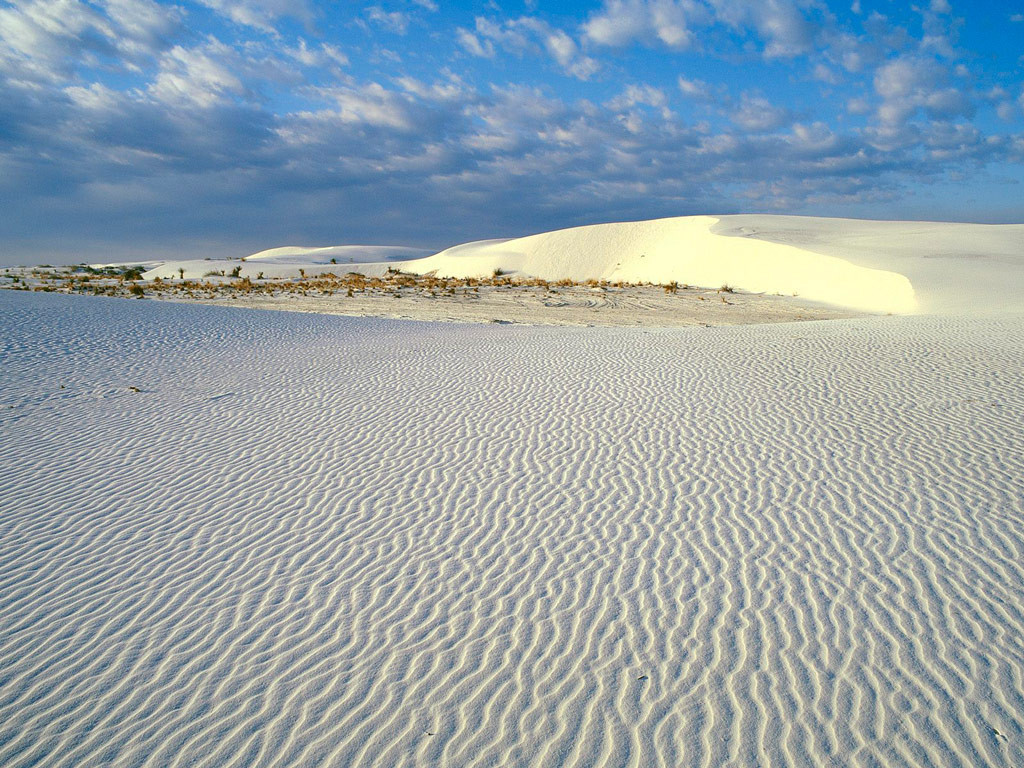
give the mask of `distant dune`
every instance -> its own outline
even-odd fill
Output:
[[[292,277],[344,270],[379,276],[389,269],[448,277],[491,276],[497,271],[546,279],[600,280],[664,284],[672,282],[716,288],[724,284],[749,292],[795,296],[835,306],[873,312],[909,313],[990,312],[1015,307],[1024,288],[1024,225],[985,225],[915,222],[888,222],[763,215],[681,217],[578,227],[508,240],[486,240],[459,245],[428,256],[407,248],[376,246],[291,247],[270,249],[247,257],[241,265],[241,276]],[[212,266],[210,261],[167,262],[147,272],[146,277],[177,277],[181,268],[188,277],[199,277]]]

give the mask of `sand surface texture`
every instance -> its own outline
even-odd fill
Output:
[[[3,766],[422,766],[1023,765],[1024,752],[1024,320],[1018,312],[989,317],[887,317],[740,328],[632,329],[430,324],[3,291],[0,311],[0,761]]]

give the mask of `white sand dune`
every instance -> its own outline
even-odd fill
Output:
[[[347,263],[380,263],[392,261],[402,261],[422,257],[430,253],[423,249],[397,246],[357,245],[345,245],[343,246],[313,247],[288,246],[269,249],[247,256],[245,260],[266,263],[327,264],[335,263],[343,265]]]
[[[879,221],[786,216],[737,215],[724,217],[711,230],[717,234],[773,242],[845,260],[864,268],[891,270],[908,278],[914,289],[919,312],[942,314],[988,314],[1022,309],[1024,290],[1024,225],[985,225],[960,223]]]
[[[189,279],[201,278],[212,272],[229,272],[238,266],[242,277],[256,278],[261,275],[266,278],[297,278],[304,274],[308,276],[357,270],[367,274],[383,274],[392,263],[421,258],[429,253],[423,249],[395,246],[374,246],[346,245],[344,246],[310,247],[287,246],[269,249],[235,260],[188,259],[167,261],[150,267],[145,273],[145,278],[151,280],[155,278],[172,279],[182,274]]]
[[[696,216],[579,227],[510,240],[488,240],[459,245],[425,258],[410,258],[407,249],[338,246],[318,249],[284,248],[256,253],[240,264],[242,276],[296,277],[301,269],[309,275],[341,269],[379,276],[388,268],[447,277],[491,276],[495,270],[546,279],[600,280],[666,284],[672,282],[715,288],[725,284],[750,292],[792,296],[854,310],[885,313],[954,313],[1000,311],[1002,297],[1024,288],[1024,225],[986,225],[910,222],[886,222],[762,215]],[[176,277],[179,268],[194,278],[211,269],[210,262],[170,262],[147,272],[147,277]],[[327,263],[334,257],[339,266]]]
[[[1024,763],[1024,315],[1008,300],[998,316],[891,317],[737,328],[643,330],[441,325],[1,291],[0,301],[0,709],[1,766],[618,766],[693,765],[1018,766]],[[849,264],[915,278],[917,266],[901,271],[850,245]],[[527,270],[555,241],[516,251]],[[924,282],[917,301],[948,289]]]
[[[871,311],[909,312],[915,308],[913,287],[904,276],[887,270],[860,266],[850,261],[770,241],[721,236],[711,230],[720,220],[712,217],[683,217],[639,222],[596,225],[546,233],[509,241],[489,241],[458,246],[404,267],[415,272],[437,271],[439,275],[468,276],[492,269],[521,272],[547,279],[603,279],[611,281],[666,283],[673,281],[711,287],[727,284],[746,291],[799,296],[817,301]]]

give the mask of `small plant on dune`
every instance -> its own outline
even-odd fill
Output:
[[[179,278],[180,280],[184,280],[184,272],[185,272],[184,268],[178,268]]]
[[[506,273],[500,268],[495,268],[493,271],[493,277],[500,277]]]
[[[719,290],[720,293],[734,293],[735,289],[727,283],[721,286]]]
[[[259,282],[259,280],[263,280],[264,272],[260,271],[257,276],[256,278]]]
[[[211,270],[204,273],[202,277],[222,276],[220,275],[224,274],[220,271],[215,270]]]
[[[241,274],[241,269],[243,268],[239,265],[232,269],[230,276],[233,278],[239,278]]]
[[[306,276],[305,270],[302,268],[299,269],[300,277],[304,279]]]
[[[674,294],[677,292],[679,286],[677,281],[672,281],[664,286],[664,292]]]
[[[136,283],[131,285],[129,289],[129,293],[135,296],[140,298],[146,295],[142,286]]]

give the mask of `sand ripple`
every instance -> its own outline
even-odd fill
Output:
[[[1024,320],[885,318],[766,327],[654,330],[439,325],[8,293],[0,296],[0,372],[0,764],[7,766],[490,765],[1024,765],[1024,386]]]

